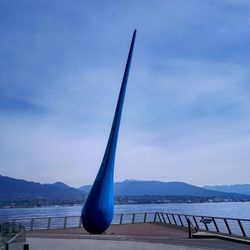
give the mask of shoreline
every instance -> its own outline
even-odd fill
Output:
[[[210,204],[217,203],[215,204],[224,203],[246,203],[250,202],[250,201],[215,201],[213,202],[209,201],[206,201],[202,202],[165,202],[139,203],[116,203],[113,205],[118,206],[123,206],[144,205],[152,205],[171,204]],[[35,206],[0,206],[0,210],[7,209],[23,209],[48,208],[53,208],[60,207],[58,208],[69,207],[76,207],[83,206],[84,202],[83,204],[64,204],[56,205],[58,204],[53,205]]]

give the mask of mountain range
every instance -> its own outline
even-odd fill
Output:
[[[16,179],[9,177],[0,175],[0,206],[5,206],[11,204],[20,205],[24,204],[25,206],[42,205],[70,204],[83,203],[92,185],[86,185],[79,188],[79,189],[71,187],[61,182],[57,182],[53,184],[43,184],[24,180]],[[222,192],[219,190],[211,190],[181,182],[171,182],[149,181],[126,180],[122,182],[116,182],[114,185],[115,195],[121,197],[131,197],[129,196],[140,197],[145,196],[150,197],[157,196],[190,197],[223,198],[235,200],[250,200],[250,195],[241,194],[236,192]]]
[[[78,189],[70,187],[63,183],[59,182],[52,184],[42,184],[28,181],[24,180],[16,179],[5,176],[0,176],[0,201],[7,201],[30,200],[49,200],[72,201],[76,201],[83,200],[84,192]]]
[[[250,195],[250,184],[236,184],[232,185],[222,185],[208,186],[204,186],[204,188],[211,190],[213,190],[223,192],[238,193],[248,195]]]
[[[114,189],[115,195],[122,196],[143,196],[148,195],[153,196],[157,195],[158,196],[188,196],[211,197],[243,197],[245,195],[211,190],[192,185],[182,182],[170,182],[150,181],[126,180],[122,182],[116,182],[114,185]],[[92,185],[87,185],[79,188],[81,190],[88,193]]]

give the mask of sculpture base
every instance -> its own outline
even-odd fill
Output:
[[[106,211],[89,209],[85,209],[83,208],[81,217],[82,223],[83,226],[86,231],[92,234],[100,234],[106,231],[111,224],[113,217],[113,211]]]

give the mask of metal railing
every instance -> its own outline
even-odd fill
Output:
[[[26,239],[26,232],[27,231],[23,230],[21,232],[16,235],[11,239],[8,241],[5,247],[6,250],[18,250],[29,249],[27,248]]]
[[[62,217],[44,217],[28,218],[24,218],[12,219],[11,223],[12,222],[17,223],[17,222],[22,224],[26,229],[28,231],[44,229],[58,229],[69,228],[82,227],[81,218],[80,216],[66,216]],[[143,213],[127,213],[115,214],[113,218],[112,224],[125,224],[138,223],[155,222],[156,220],[156,214],[158,213],[152,212],[145,213],[141,212]]]
[[[0,250],[18,250],[29,249],[27,248],[26,239],[26,232],[24,227],[19,223],[19,224],[15,222],[9,223],[11,222],[6,222],[2,224],[0,224]],[[26,248],[25,246],[26,244]]]
[[[153,223],[155,222],[164,223],[181,227],[188,228],[188,223],[197,231],[205,231],[237,236],[246,238],[250,237],[250,219],[241,219],[229,218],[217,217],[194,215],[176,214],[172,213],[158,212],[141,212],[139,213],[123,213],[115,214],[113,218],[112,224],[123,224],[146,223]],[[66,216],[64,217],[55,217],[31,218],[15,219],[11,222],[17,222],[22,224],[26,229],[28,231],[44,229],[60,229],[67,228],[82,227],[81,219],[80,216]]]
[[[188,227],[188,220],[190,221],[192,226],[198,231],[205,231],[217,233],[221,233],[223,234],[249,238],[250,236],[250,220],[248,219],[225,218],[221,217],[204,216],[192,215],[178,214],[159,212],[157,215],[160,222],[162,222],[170,224],[184,227]]]

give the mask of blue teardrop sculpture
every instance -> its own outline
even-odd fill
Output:
[[[124,74],[118,99],[114,117],[111,130],[103,159],[98,173],[90,191],[87,198],[82,210],[81,216],[82,224],[86,231],[93,234],[99,234],[105,231],[110,225],[112,221],[114,212],[114,168],[116,148],[120,124],[124,100],[126,89],[129,73],[132,57],[134,45],[136,34],[136,30],[134,30]]]

